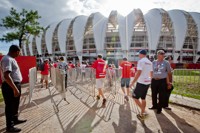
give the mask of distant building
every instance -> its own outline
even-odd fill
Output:
[[[23,44],[23,51],[25,55],[34,55],[39,58],[47,56],[53,59],[56,56],[65,56],[74,59],[78,59],[86,58],[90,59],[94,57],[98,54],[102,54],[106,57],[115,60],[121,59],[127,55],[129,60],[134,61],[138,60],[137,52],[141,49],[147,49],[150,58],[154,57],[157,49],[164,49],[167,51],[167,55],[173,55],[175,63],[180,62],[200,62],[200,13],[192,12],[188,12],[181,10],[174,10],[166,11],[162,9],[152,9],[144,15],[140,9],[136,9],[126,16],[122,16],[116,11],[111,12],[108,18],[99,13],[94,13],[89,16],[78,16],[72,19],[65,19],[59,22],[55,23],[49,25],[46,31],[38,36],[29,36],[27,45]]]

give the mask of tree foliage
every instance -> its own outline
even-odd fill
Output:
[[[9,41],[18,40],[19,42],[19,44],[20,48],[25,35],[29,34],[34,35],[38,35],[43,29],[40,25],[38,21],[41,17],[42,16],[39,16],[38,12],[32,10],[28,11],[24,9],[23,8],[21,12],[17,12],[17,10],[13,8],[11,8],[10,13],[10,15],[2,19],[2,24],[1,22],[0,26],[6,28],[9,32],[6,34],[1,38],[0,39],[2,41],[11,42]]]

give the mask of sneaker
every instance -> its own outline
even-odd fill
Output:
[[[6,131],[9,132],[20,132],[22,130],[20,128],[10,127],[11,128],[7,128]]]
[[[142,121],[146,118],[142,115],[138,114],[137,114],[137,118]]]
[[[106,101],[108,100],[104,99],[103,100],[102,106],[105,106],[106,105]]]
[[[123,97],[127,100],[125,101],[129,101],[129,100],[128,96]]]
[[[96,97],[97,100],[100,100],[100,96],[98,94]]]
[[[149,114],[145,112],[146,113],[142,113],[142,114],[144,117],[148,117]]]

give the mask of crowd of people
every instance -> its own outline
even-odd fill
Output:
[[[149,87],[151,87],[152,105],[153,106],[148,109],[153,110],[157,110],[157,114],[160,114],[163,108],[170,110],[172,109],[168,107],[168,103],[171,92],[173,90],[172,81],[172,69],[170,65],[172,57],[165,58],[165,51],[161,50],[157,51],[157,59],[153,61],[149,60],[147,54],[147,50],[140,50],[138,55],[139,57],[137,64],[132,63],[128,61],[127,57],[124,57],[118,68],[113,63],[109,64],[103,59],[102,55],[97,55],[97,60],[90,64],[88,62],[84,61],[79,64],[78,63],[75,65],[71,62],[66,63],[63,57],[59,57],[61,58],[53,64],[47,65],[45,64],[49,64],[47,59],[43,62],[45,63],[44,71],[41,71],[42,76],[41,83],[45,80],[46,86],[48,89],[48,81],[46,75],[48,74],[48,70],[50,66],[59,68],[65,71],[66,77],[66,84],[67,82],[67,70],[70,76],[72,68],[79,68],[81,75],[81,80],[85,79],[86,72],[86,68],[89,67],[95,69],[96,81],[96,87],[98,90],[97,100],[99,100],[101,96],[103,99],[102,107],[106,105],[106,99],[103,91],[105,80],[108,80],[109,85],[111,88],[113,84],[113,80],[116,75],[116,71],[121,71],[121,88],[124,95],[124,98],[128,103],[130,95],[133,98],[136,104],[140,109],[140,114],[136,115],[139,119],[143,119],[147,116],[146,107],[146,97]],[[132,95],[130,93],[130,89],[134,89]],[[106,75],[109,77],[105,79]]]
[[[173,91],[172,78],[172,69],[170,65],[172,57],[165,58],[165,50],[157,50],[157,59],[152,62],[147,57],[147,50],[140,50],[138,54],[139,58],[137,64],[131,63],[125,56],[117,69],[114,63],[108,64],[108,62],[104,60],[102,55],[98,55],[96,60],[92,63],[85,61],[80,63],[74,64],[70,61],[66,62],[62,56],[53,63],[46,58],[39,68],[41,72],[41,86],[43,89],[43,82],[45,82],[45,86],[48,90],[49,85],[48,80],[50,74],[49,71],[51,67],[54,67],[64,71],[65,77],[65,88],[67,85],[68,75],[70,78],[74,69],[80,70],[82,82],[86,76],[86,68],[92,68],[95,75],[96,83],[96,88],[98,91],[96,98],[98,100],[103,99],[102,106],[105,107],[107,101],[106,97],[103,92],[105,80],[107,79],[110,86],[112,86],[113,78],[117,76],[117,71],[121,71],[121,88],[124,95],[124,99],[128,102],[130,97],[132,97],[137,105],[140,109],[140,113],[137,114],[138,119],[144,120],[148,114],[146,110],[146,96],[149,88],[151,88],[152,105],[149,109],[153,110],[157,110],[157,114],[161,114],[162,109],[166,109],[171,110],[169,107],[169,99],[172,89]],[[18,119],[18,111],[21,92],[21,84],[22,78],[21,73],[17,64],[14,58],[20,55],[20,49],[17,45],[12,45],[9,50],[8,55],[4,56],[0,62],[2,77],[3,84],[2,85],[2,91],[4,99],[5,104],[6,126],[7,126],[6,130],[9,132],[18,132],[22,130],[13,126],[20,124],[27,121]],[[130,95],[131,89],[133,89]]]

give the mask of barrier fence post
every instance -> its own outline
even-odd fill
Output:
[[[34,68],[30,68],[29,71],[29,101],[27,105],[26,104],[25,108],[32,103],[38,107],[38,106],[35,101],[32,100],[33,92],[34,91],[37,80],[37,71],[36,67],[32,67]]]
[[[53,100],[53,98],[52,96],[51,99],[52,103],[53,103],[55,108],[57,112],[59,111],[58,106],[62,101],[63,100],[67,102],[69,105],[69,103],[66,99],[66,88],[67,86],[65,84],[66,80],[65,79],[65,75],[66,73],[64,71],[57,68],[51,67],[51,81],[53,85],[53,88],[60,93],[62,99],[57,103]],[[53,93],[52,95],[50,90],[49,88],[49,92],[51,96],[53,95]]]

